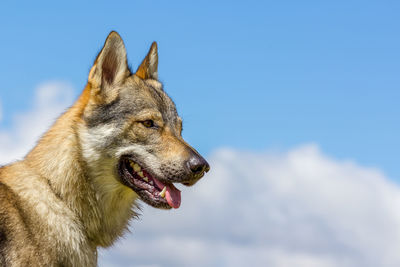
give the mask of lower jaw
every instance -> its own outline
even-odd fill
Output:
[[[124,182],[124,184],[130,188],[130,190],[131,190],[137,194],[139,198],[140,199],[145,203],[153,207],[163,209],[172,209],[166,200],[166,199],[156,196],[153,195],[155,194],[151,192],[138,186],[131,183]]]
[[[150,200],[150,201],[145,197],[144,197],[139,194],[138,194],[141,200],[145,203],[155,208],[164,209],[172,209],[172,207],[165,201],[156,201]]]
[[[140,197],[142,201],[151,206],[158,208],[165,209],[178,208],[180,205],[180,191],[171,184],[165,183],[165,184],[156,179],[151,176],[147,172],[143,170],[139,176],[138,171],[134,171],[131,165],[131,161],[129,158],[121,160],[119,168],[121,178],[123,183],[129,187]],[[169,198],[167,200],[167,194]],[[169,190],[169,192],[165,191]],[[175,196],[174,198],[171,196]]]

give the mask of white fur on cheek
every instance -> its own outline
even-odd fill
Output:
[[[105,232],[115,233],[117,228],[122,232],[128,221],[133,215],[132,211],[133,203],[138,196],[134,191],[120,182],[116,168],[119,158],[118,156],[111,157],[108,155],[115,155],[107,145],[105,145],[105,140],[112,140],[114,136],[118,135],[120,130],[112,124],[108,124],[90,128],[82,127],[80,137],[83,157],[88,167],[88,172],[95,188],[96,196],[97,200],[100,204],[103,221],[102,222]],[[112,243],[112,238],[106,238],[103,242],[107,245]]]
[[[110,124],[106,124],[90,128],[82,127],[81,132],[80,130],[81,136],[81,142],[83,153],[84,159],[88,162],[95,161],[99,159],[104,149],[104,141],[116,135],[118,130],[114,125]]]

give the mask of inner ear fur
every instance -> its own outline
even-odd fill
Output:
[[[108,36],[106,40],[102,49],[98,55],[93,66],[90,71],[88,80],[92,87],[93,88],[103,89],[109,86],[121,84],[130,74],[129,68],[127,63],[127,59],[126,50],[122,39],[118,33],[113,31]]]

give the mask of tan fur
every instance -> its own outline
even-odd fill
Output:
[[[7,256],[7,262],[15,266],[34,266],[53,266],[59,264],[67,266],[95,266],[97,261],[97,246],[110,246],[116,238],[121,236],[127,225],[129,219],[133,216],[132,205],[137,196],[132,190],[115,181],[106,188],[99,188],[98,181],[92,181],[87,175],[86,163],[82,159],[82,151],[78,131],[85,127],[82,117],[88,104],[93,98],[93,90],[89,82],[78,100],[66,113],[62,115],[45,135],[40,140],[34,149],[21,161],[0,169],[0,185],[10,188],[2,196],[0,204],[0,213],[8,215],[10,221],[7,229],[0,229],[0,232],[15,233],[13,240],[17,240],[16,244],[9,245],[6,252]],[[18,208],[12,204],[19,203]]]
[[[11,232],[19,232],[26,233],[29,237],[22,240],[32,244],[37,255],[41,255],[41,259],[25,253],[25,248],[21,248],[23,256],[21,260],[31,261],[32,266],[41,266],[41,260],[49,265],[57,263],[69,263],[76,266],[94,266],[96,262],[96,246],[99,245],[91,235],[96,236],[99,232],[100,213],[95,207],[97,206],[95,193],[85,177],[84,164],[80,159],[80,150],[75,126],[82,122],[79,116],[85,106],[85,90],[77,104],[59,118],[55,124],[43,137],[38,144],[26,157],[23,161],[13,164],[2,169],[0,182],[12,190],[15,195],[13,201],[19,202],[20,212],[29,221],[24,223],[27,227],[21,231],[11,229]],[[20,228],[20,224],[10,224],[11,228]],[[18,262],[8,259],[14,266],[19,266]],[[14,214],[9,210],[5,210],[10,214]],[[65,258],[58,258],[61,254]],[[22,216],[16,213],[15,217]]]

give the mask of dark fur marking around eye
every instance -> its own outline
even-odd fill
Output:
[[[93,127],[97,126],[101,124],[107,123],[117,118],[122,118],[127,112],[122,109],[121,105],[121,101],[120,97],[118,97],[109,103],[98,106],[90,117],[84,117],[84,119],[89,127]]]
[[[162,89],[156,88],[147,83],[148,90],[152,96],[152,98],[156,103],[150,101],[146,101],[146,98],[137,98],[132,101],[132,98],[118,97],[109,103],[97,106],[89,116],[85,116],[84,119],[90,128],[113,122],[123,122],[124,118],[127,116],[133,115],[139,111],[147,108],[152,109],[158,109],[163,116],[163,119],[165,123],[170,125],[173,130],[178,118],[175,105]]]
[[[142,100],[138,99],[133,102],[128,99],[122,99],[119,97],[109,103],[101,105],[95,108],[92,114],[89,116],[84,117],[88,127],[92,128],[100,125],[109,123],[113,121],[118,122],[123,122],[125,117],[137,113],[137,112],[146,108],[151,108],[151,106]]]

